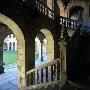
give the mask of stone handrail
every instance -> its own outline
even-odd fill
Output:
[[[39,12],[43,13],[43,14],[48,16],[50,18],[55,19],[55,12],[52,10],[45,4],[43,2],[39,0],[35,0],[36,2],[36,7],[38,8]],[[67,28],[76,29],[78,28],[80,24],[82,24],[81,20],[75,20],[61,16],[57,19],[60,19],[60,24],[63,25],[64,24]]]
[[[82,20],[75,20],[65,17],[57,15],[56,14],[55,16],[55,11],[54,11],[48,7],[45,3],[42,2],[44,1],[36,0],[27,0],[24,2],[29,2],[31,6],[33,6],[38,9],[39,12],[45,15],[54,20],[56,19],[56,16],[59,17],[57,19],[60,23],[61,25],[65,25],[67,28],[76,29],[80,26],[79,25],[83,24],[82,23]],[[32,3],[32,4],[31,5],[31,3]]]
[[[33,8],[37,8],[39,12],[49,17],[50,18],[54,19],[54,11],[47,6],[43,1],[39,0],[26,0],[24,1],[25,5],[30,6]]]
[[[36,0],[36,7],[38,8],[39,12],[43,13],[43,14],[48,16],[50,18],[55,19],[54,15],[55,17],[55,12],[52,10],[45,4],[41,1],[40,0]],[[60,19],[60,24],[63,25],[64,24],[67,28],[76,29],[78,28],[80,24],[82,24],[81,20],[75,20],[61,16],[57,19]]]
[[[65,73],[65,72],[60,69],[60,59],[55,59],[54,61],[48,62],[48,63],[41,66],[35,68],[27,72],[26,73],[27,86],[29,86],[39,84],[50,82],[58,80],[60,80],[60,72]]]
[[[52,10],[45,4],[41,1],[39,0],[35,0],[36,7],[39,11],[39,12],[43,13],[43,14],[48,16],[50,18],[54,19],[54,11]]]
[[[27,72],[27,74],[32,72],[36,70],[36,69],[39,70],[39,69],[47,67],[47,66],[55,64],[57,61],[61,61],[58,59],[53,60],[55,61],[51,61],[47,63],[37,67]]]
[[[68,28],[73,29],[73,30],[78,28],[82,23],[81,20],[75,20],[61,16],[60,17],[60,24],[61,24],[67,27]]]

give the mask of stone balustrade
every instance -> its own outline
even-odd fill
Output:
[[[26,74],[27,86],[29,87],[30,86],[31,87],[33,85],[39,85],[43,83],[49,83],[50,81],[50,83],[54,81],[58,82],[56,81],[60,80],[60,75],[61,71],[62,73],[66,73],[64,71],[60,70],[60,59],[55,59],[54,61],[48,62],[48,63],[41,66],[35,68],[27,72]]]

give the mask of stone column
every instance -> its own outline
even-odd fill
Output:
[[[26,68],[25,66],[26,71],[30,70],[34,68],[35,68],[35,39],[32,35],[31,37],[26,39],[25,44],[25,56],[26,62],[25,60]]]
[[[3,64],[1,67],[1,63],[2,65],[3,63],[3,42],[0,42],[0,69],[0,73],[4,73],[4,71]]]
[[[11,51],[13,51],[13,42],[11,42]]]
[[[9,51],[9,42],[7,42],[7,47],[8,45],[7,51]]]
[[[39,60],[41,60],[41,41],[38,45],[38,49],[39,55]]]
[[[42,50],[43,46],[43,41],[41,41],[41,61],[43,61],[43,48]]]
[[[41,43],[39,39],[40,38],[36,38],[36,48],[39,54],[39,58],[38,58],[41,62]]]
[[[9,51],[11,51],[11,42],[9,42]]]
[[[67,62],[66,64],[67,60],[67,52],[68,38],[67,30],[64,26],[61,31],[60,42],[59,40],[60,50],[60,58],[61,62],[60,69],[60,75],[61,85],[62,87],[65,83],[67,79]]]
[[[16,39],[15,46],[15,51],[17,51],[17,41]]]

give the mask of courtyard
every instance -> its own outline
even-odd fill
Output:
[[[6,73],[0,74],[0,90],[18,90],[18,76],[17,65],[13,64],[15,65],[10,65],[12,66],[8,65],[10,66],[4,69],[6,70],[4,72]]]
[[[17,61],[17,52],[15,51],[9,52],[11,51],[5,51],[4,50],[3,55],[4,69],[5,67],[4,72],[3,74],[0,74],[0,90],[18,90],[18,76]],[[43,61],[41,62],[38,58],[38,54],[35,59],[37,59],[35,61],[35,65],[36,67],[44,64],[48,61],[46,61],[47,56],[45,52],[43,54]]]

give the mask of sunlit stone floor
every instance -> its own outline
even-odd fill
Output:
[[[13,66],[9,66],[9,67],[5,69],[5,73],[1,74],[0,75],[0,90],[18,90],[18,77],[17,66],[15,65]]]
[[[0,75],[0,90],[18,90],[18,74],[17,65],[11,65],[9,66],[5,66],[5,73],[1,74]],[[35,63],[35,65],[36,67],[44,64],[48,61],[46,61],[47,56],[45,55],[44,54],[43,61],[42,63],[40,60],[36,60]]]

